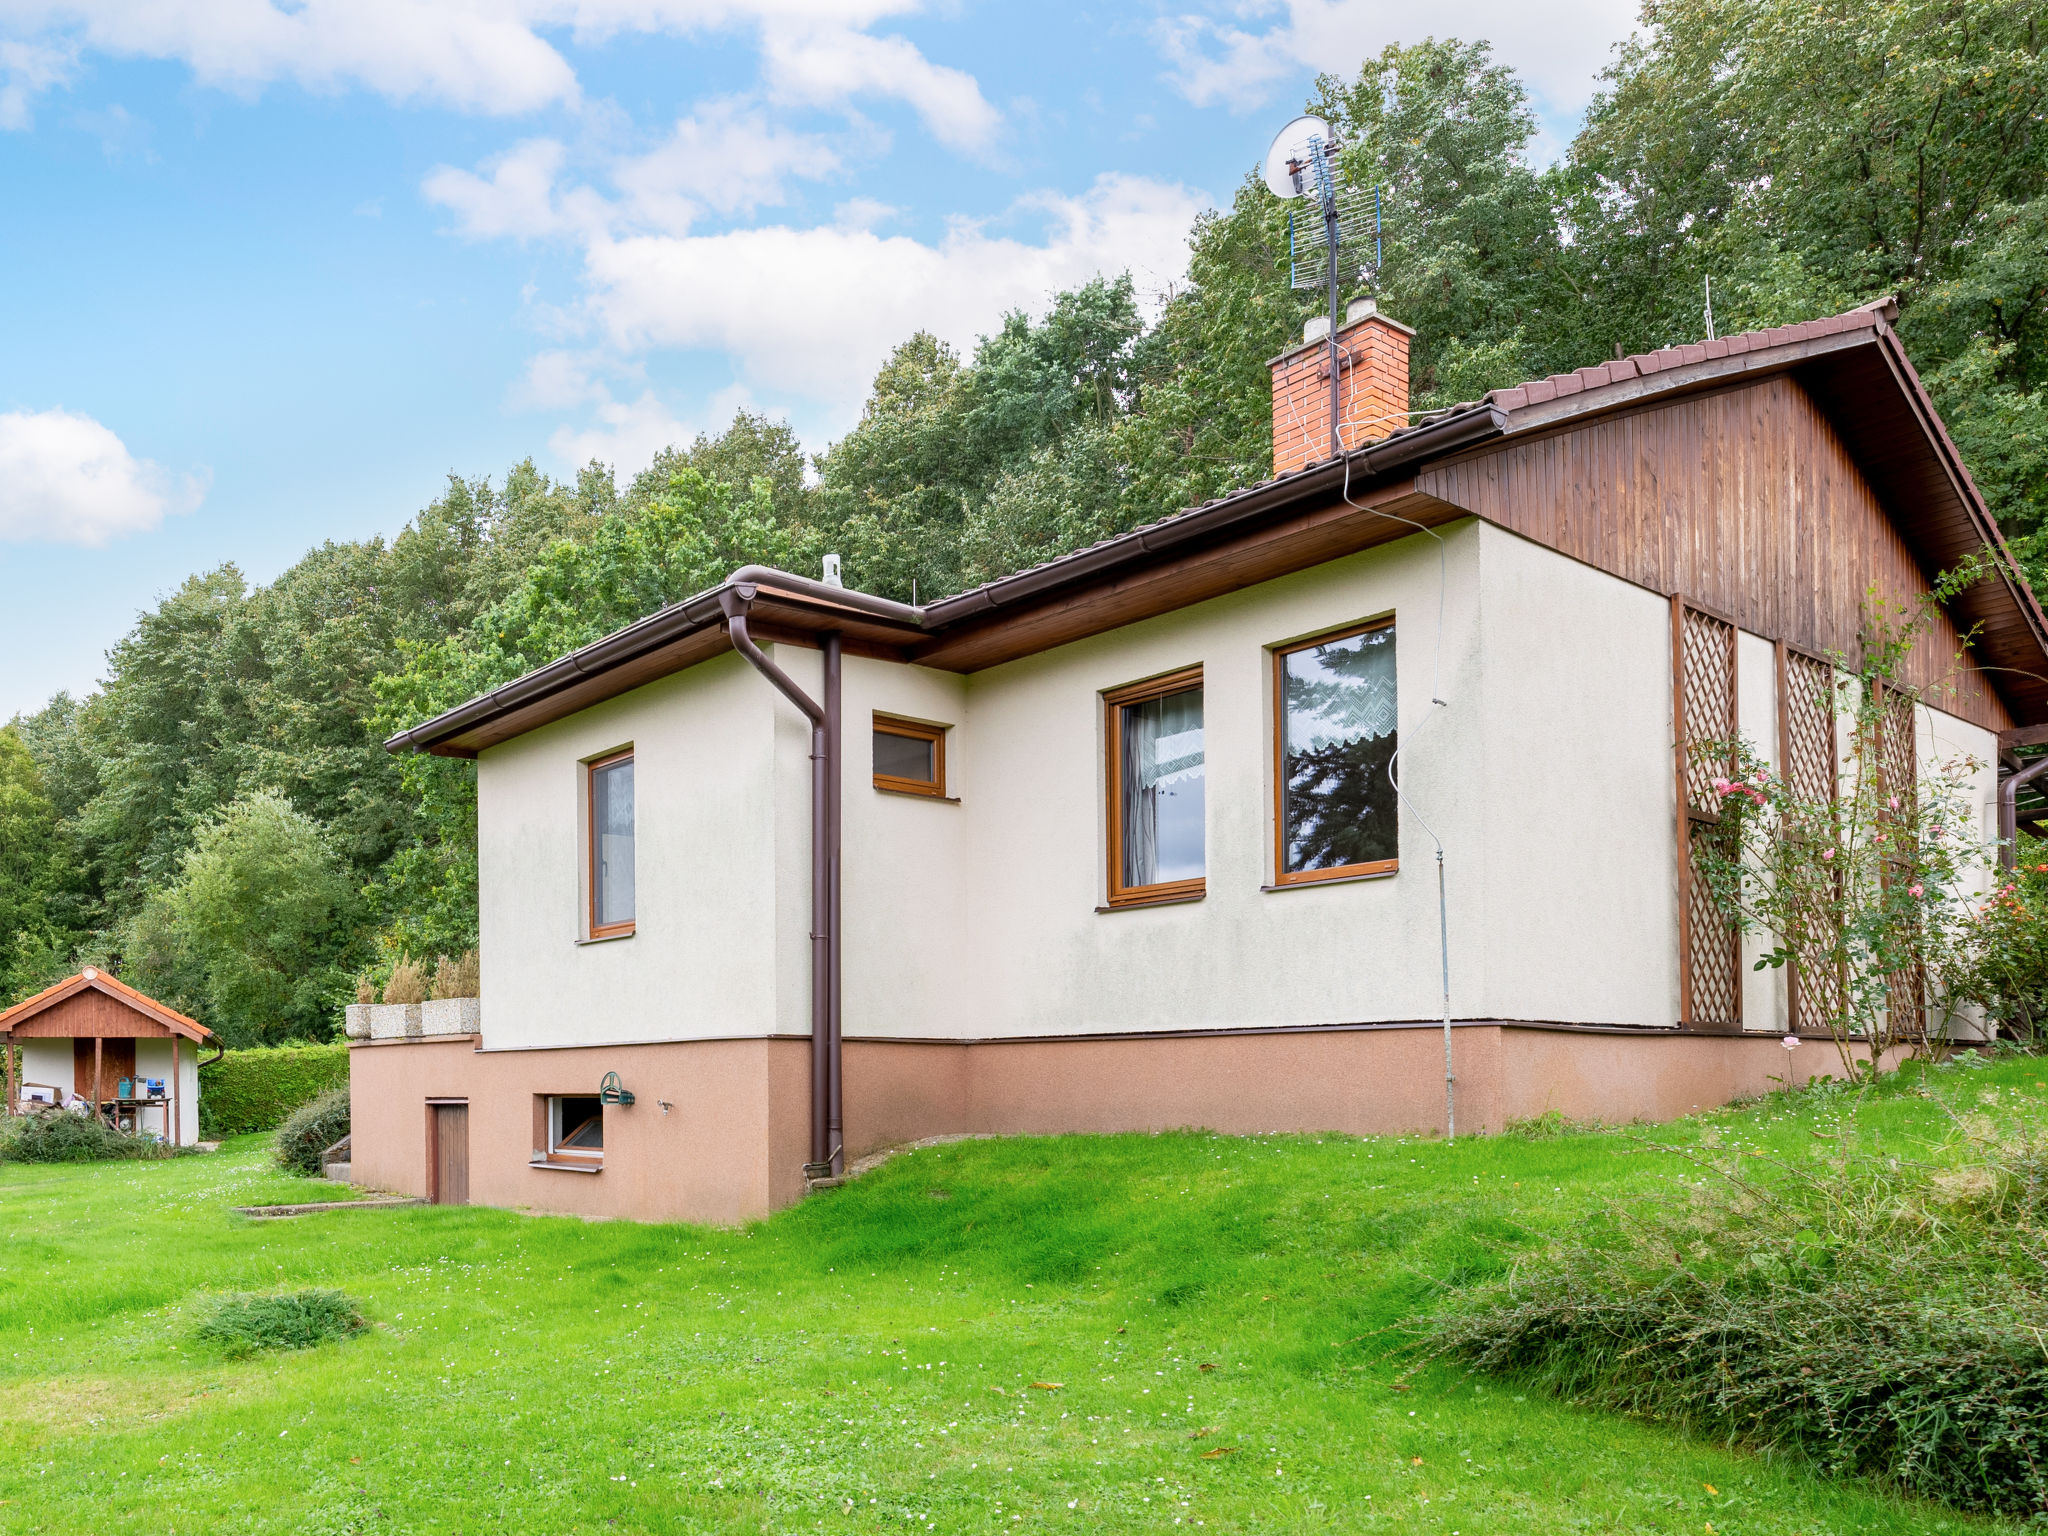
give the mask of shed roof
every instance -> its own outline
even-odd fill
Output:
[[[80,972],[0,1012],[0,1035],[13,1035],[39,1017],[88,992],[100,993],[142,1020],[158,1027],[146,1033],[177,1034],[200,1043],[211,1038],[211,1031],[194,1020],[124,984],[95,967],[87,967]]]
[[[1819,402],[1879,495],[1886,514],[1930,576],[1988,547],[1999,569],[1949,604],[1959,628],[1975,630],[1979,658],[2016,722],[2048,723],[2048,625],[1892,327],[1897,305],[1886,299],[1817,320],[1639,354],[1489,392],[1483,399],[1424,414],[1390,436],[919,608],[842,591],[800,576],[754,568],[389,739],[387,748],[464,756],[726,650],[721,621],[737,605],[769,621],[757,638],[802,638],[835,628],[846,634],[848,649],[970,672],[1332,557],[1312,522],[1340,496],[1357,509],[1374,504],[1421,524],[1471,514],[1415,494],[1414,476],[1433,463],[1619,411],[1783,374],[1794,375]],[[1172,580],[1147,580],[1172,565]],[[1247,552],[1264,540],[1264,558]]]

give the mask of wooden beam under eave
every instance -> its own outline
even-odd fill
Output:
[[[1413,522],[1432,527],[1471,516],[1464,509],[1414,492],[1412,480],[1354,496],[1355,506],[1341,499],[1312,506],[1251,529],[1139,563],[1092,584],[1035,602],[1026,600],[941,634],[910,658],[920,665],[963,673],[977,671],[1161,615],[1416,534]]]

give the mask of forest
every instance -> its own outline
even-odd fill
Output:
[[[383,737],[757,562],[808,572],[837,551],[850,586],[928,601],[1263,479],[1270,471],[1268,360],[1296,337],[1319,298],[1289,286],[1287,211],[1249,171],[1232,199],[1189,230],[1187,277],[1157,301],[1114,272],[1049,298],[1043,317],[1014,312],[964,356],[925,333],[904,338],[877,374],[856,427],[814,452],[784,423],[742,413],[720,434],[673,446],[625,483],[603,463],[555,480],[525,460],[498,476],[455,476],[391,538],[321,543],[267,585],[229,565],[192,575],[133,623],[88,697],[58,696],[0,729],[0,1006],[92,962],[187,1010],[235,1046],[331,1038],[360,977],[477,943],[473,766],[384,752]],[[1381,188],[1388,239],[1376,286],[1382,309],[1415,329],[1412,404],[1424,411],[1545,374],[1703,336],[1706,281],[1720,333],[1809,319],[1894,293],[1901,335],[1977,482],[2036,587],[2048,569],[2048,80],[2038,6],[1981,0],[1651,0],[1563,155],[1539,166],[1529,90],[1480,43],[1441,39],[1388,48],[1350,76],[1324,75],[1307,106],[1338,125],[1348,179]]]

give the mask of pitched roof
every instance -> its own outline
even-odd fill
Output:
[[[1895,333],[1896,306],[1889,298],[1821,319],[1638,354],[1492,391],[1480,400],[1417,415],[1410,425],[1337,459],[1320,461],[918,608],[755,567],[487,694],[392,737],[386,747],[463,756],[725,650],[721,619],[737,605],[799,635],[839,627],[852,649],[968,671],[1076,637],[1092,619],[1024,631],[1022,614],[1078,605],[1079,595],[1168,562],[1226,549],[1342,495],[1354,504],[1402,483],[1434,460],[1610,412],[1788,372],[1795,373],[1822,404],[1925,572],[1943,570],[1988,547],[1998,557],[1996,578],[1968,589],[1950,605],[1961,628],[1976,628],[1979,656],[2018,721],[2048,721],[2048,620],[2026,583]],[[1419,521],[1467,515],[1461,508],[1415,509]],[[990,645],[987,631],[1018,624],[1014,641]]]
[[[201,1043],[211,1038],[213,1033],[200,1023],[91,966],[0,1012],[0,1034],[10,1034],[18,1025],[87,990],[99,991],[169,1030]]]

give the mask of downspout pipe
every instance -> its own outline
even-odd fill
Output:
[[[1998,833],[2000,842],[1999,863],[2009,870],[2017,865],[2017,795],[2020,788],[2048,772],[2048,756],[2001,778],[1998,785]]]
[[[823,636],[825,703],[814,700],[759,647],[748,631],[746,600],[735,594],[726,601],[725,628],[734,649],[805,715],[811,725],[812,802],[811,1033],[811,1152],[804,1171],[808,1179],[840,1176],[844,1167],[838,1020],[840,957],[838,938],[839,789],[841,638],[836,632]]]

